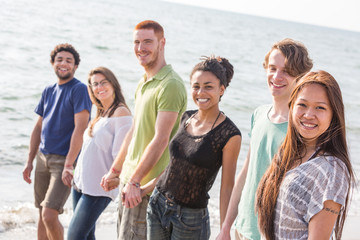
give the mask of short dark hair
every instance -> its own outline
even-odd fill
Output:
[[[80,57],[79,54],[71,44],[67,43],[63,43],[56,46],[55,47],[52,51],[50,55],[51,59],[50,61],[52,65],[54,63],[56,54],[62,51],[64,51],[68,52],[72,54],[75,60],[75,65],[79,65],[80,61]]]

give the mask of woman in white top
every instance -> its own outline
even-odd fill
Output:
[[[131,113],[127,106],[119,84],[115,76],[109,69],[102,67],[98,67],[90,71],[88,79],[88,89],[91,100],[97,106],[96,116],[90,123],[84,134],[82,150],[77,161],[77,165],[75,169],[73,189],[72,190],[74,214],[69,226],[68,235],[68,240],[95,239],[95,227],[97,219],[111,201],[115,199],[118,194],[118,188],[108,192],[105,192],[100,185],[101,177],[108,172],[121,146],[123,140],[132,123]]]
[[[352,167],[348,154],[345,129],[344,107],[339,86],[334,78],[328,73],[323,71],[309,73],[300,79],[291,96],[289,106],[289,120],[287,133],[285,139],[278,152],[274,157],[270,166],[261,180],[257,190],[257,209],[260,232],[267,239],[329,239],[333,236],[337,239],[341,239],[342,230],[347,213],[349,194],[354,178]]]

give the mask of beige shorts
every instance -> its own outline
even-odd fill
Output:
[[[146,240],[146,218],[148,202],[150,197],[147,195],[142,198],[142,202],[134,208],[127,208],[122,205],[121,196],[121,192],[125,185],[121,183],[119,187],[120,196],[119,200],[118,211],[118,217],[117,228],[118,240],[126,239],[127,240]]]
[[[63,207],[70,193],[70,188],[64,185],[61,178],[65,160],[65,156],[58,155],[54,154],[48,154],[46,155],[39,151],[36,157],[37,160],[35,172],[34,192],[35,198],[35,207],[40,208],[45,207],[57,210],[61,214],[63,211]]]

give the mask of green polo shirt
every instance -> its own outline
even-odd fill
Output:
[[[182,114],[186,109],[187,99],[187,93],[183,82],[179,75],[172,69],[171,65],[166,65],[153,77],[146,80],[146,75],[141,79],[137,87],[135,95],[135,106],[134,129],[132,139],[130,143],[125,161],[122,168],[121,179],[122,183],[127,183],[139,162],[144,151],[155,135],[155,126],[157,115],[159,111],[167,111],[178,112],[178,116],[171,133],[170,139],[174,136],[178,128],[180,119]],[[141,185],[143,185],[159,175],[165,168],[168,164],[169,160],[169,151],[168,145],[157,163],[153,168],[141,181]]]

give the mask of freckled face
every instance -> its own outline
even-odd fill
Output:
[[[295,127],[302,137],[306,140],[306,144],[313,146],[315,146],[317,142],[318,137],[326,131],[329,127],[332,119],[333,113],[326,91],[324,87],[318,84],[311,84],[304,87],[299,93],[295,101],[292,115],[292,119]]]
[[[198,107],[202,110],[207,110],[213,108],[218,108],[218,105],[220,98],[224,93],[225,87],[222,85],[220,85],[220,81],[215,75],[210,72],[196,71],[193,75],[191,79],[191,88],[192,96],[193,100]]]

